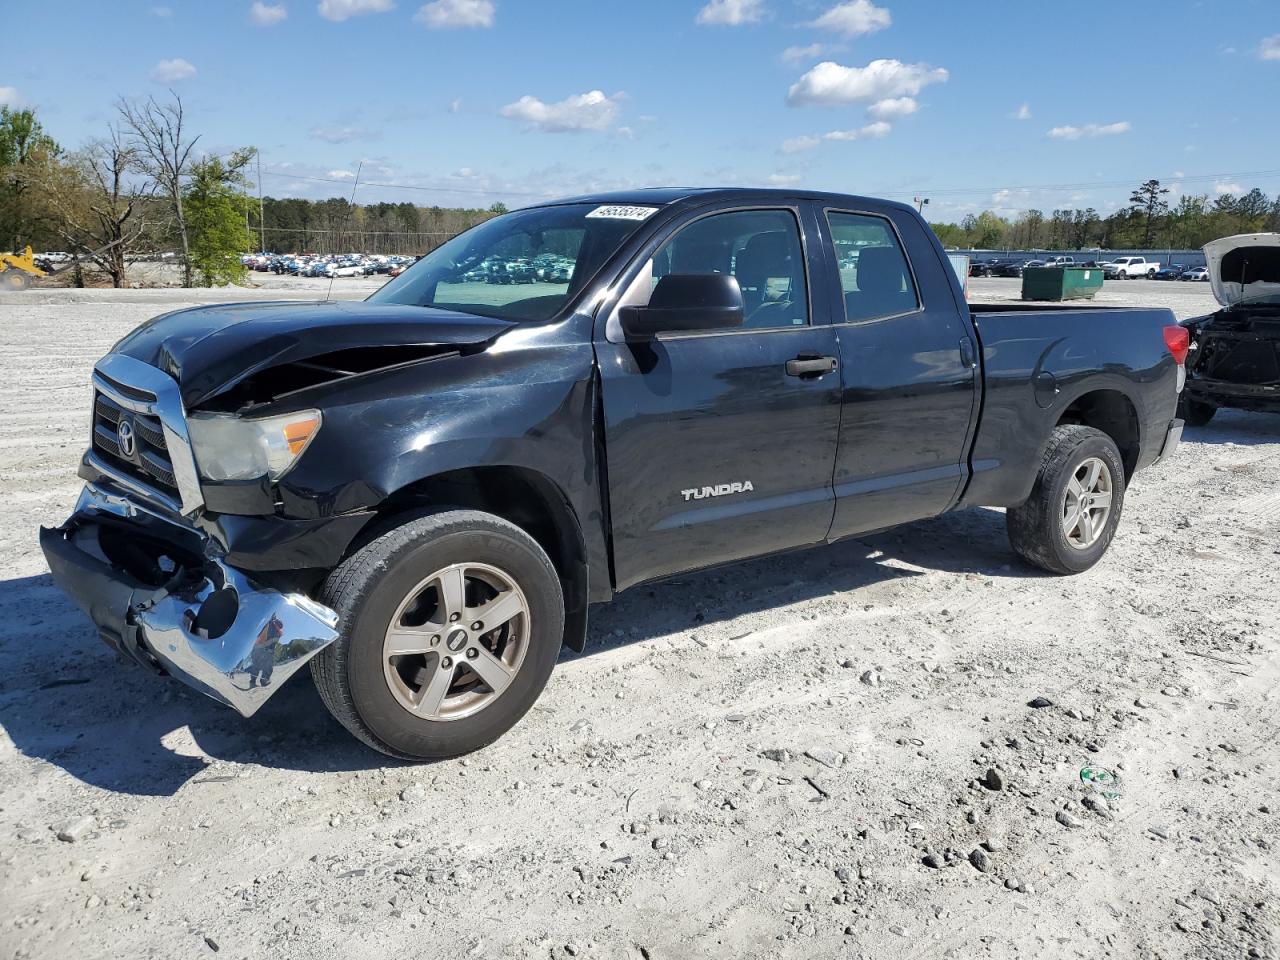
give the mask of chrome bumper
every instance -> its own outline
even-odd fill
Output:
[[[73,515],[59,529],[41,528],[40,542],[56,584],[87,613],[108,645],[138,662],[175,677],[247,717],[255,713],[286,680],[337,637],[337,613],[303,595],[264,588],[218,558],[208,537],[128,498],[90,484],[85,486]],[[153,549],[156,568],[167,571],[163,585],[143,581],[106,556],[101,538],[105,524],[138,524],[139,542],[162,543],[169,532],[178,541],[198,544],[203,555],[193,563],[191,549],[181,551],[186,561]]]

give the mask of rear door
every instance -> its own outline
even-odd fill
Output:
[[[618,589],[669,574],[823,541],[835,510],[832,479],[840,412],[840,384],[835,330],[812,322],[816,311],[828,310],[823,254],[815,241],[813,213],[800,206],[751,206],[692,213],[650,244],[623,280],[623,293],[609,309],[595,344],[601,377],[615,584]],[[735,275],[744,293],[745,322],[742,328],[664,334],[644,344],[624,341],[616,307],[644,304],[661,275],[719,273]]]
[[[967,309],[958,304],[945,271],[950,269],[917,219],[899,211],[842,210],[831,208],[822,211],[829,258],[842,265],[837,278],[832,320],[838,331],[843,386],[842,416],[834,479],[837,507],[831,534],[832,539],[943,513],[956,499],[968,474],[967,455],[979,397],[975,344]]]

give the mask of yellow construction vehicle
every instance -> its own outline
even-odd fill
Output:
[[[31,279],[45,277],[48,273],[36,265],[32,249],[29,244],[21,254],[0,253],[0,290],[20,290],[27,287]]]

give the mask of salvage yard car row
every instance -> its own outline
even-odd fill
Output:
[[[1119,257],[1112,260],[1101,259],[1076,262],[1072,256],[1050,256],[1038,259],[1012,258],[991,258],[974,260],[969,267],[969,276],[989,278],[996,277],[1020,278],[1025,269],[1043,267],[1075,267],[1087,269],[1101,269],[1107,279],[1157,279],[1162,280],[1209,281],[1208,271],[1202,266],[1190,267],[1173,263],[1164,268],[1159,262],[1131,256]]]

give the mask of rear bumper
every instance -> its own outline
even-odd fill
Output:
[[[1176,451],[1179,446],[1185,422],[1181,419],[1174,419],[1168,425],[1165,437],[1156,462],[1161,462],[1171,457]]]
[[[337,613],[301,594],[280,592],[260,585],[221,560],[208,537],[92,484],[85,486],[73,515],[61,527],[40,529],[41,546],[56,584],[90,617],[103,640],[132,660],[174,677],[249,717],[294,673],[337,637]],[[126,546],[131,561],[109,559],[106,550],[119,551],[120,531],[138,536]],[[125,568],[149,567],[154,573],[144,577]],[[171,553],[161,546],[168,541],[175,545]]]

